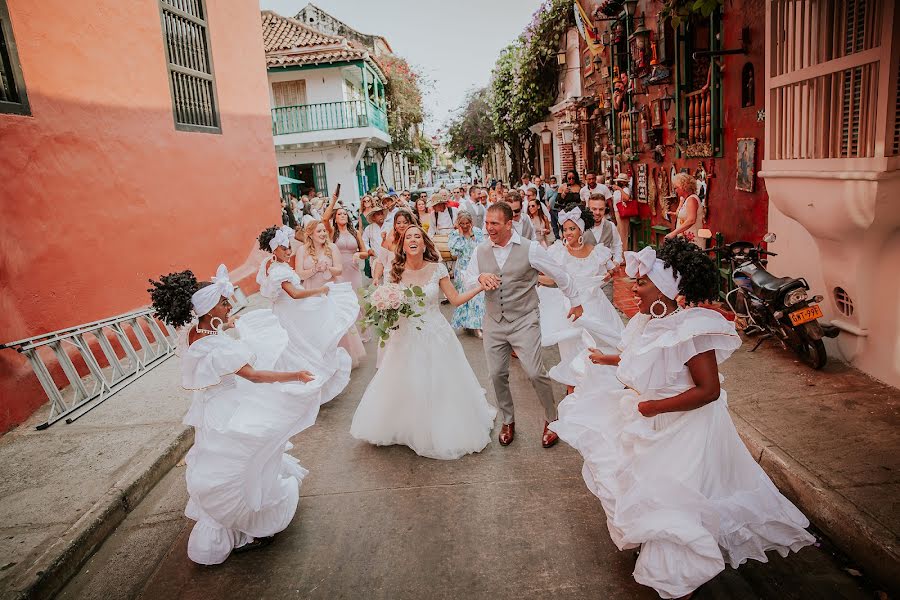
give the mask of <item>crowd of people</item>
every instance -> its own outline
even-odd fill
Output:
[[[627,218],[617,217],[617,205],[631,197],[629,176],[620,174],[609,186],[591,173],[582,180],[571,170],[560,184],[524,175],[518,187],[471,185],[427,194],[389,191],[363,196],[358,211],[338,199],[287,202],[294,218],[260,232],[257,244],[267,253],[256,274],[261,292],[273,305],[236,319],[228,316],[233,289],[223,265],[211,282],[199,282],[189,270],[162,276],[149,290],[158,316],[179,329],[184,387],[196,392],[185,422],[195,427],[197,441],[187,457],[188,517],[196,521],[187,549],[190,559],[201,564],[220,564],[231,554],[265,545],[289,524],[296,510],[305,470],[287,452],[290,438],[314,423],[320,406],[341,394],[366,351],[366,332],[358,331],[360,289],[386,283],[421,287],[425,303],[417,320],[403,320],[377,354],[377,369],[359,403],[350,428],[351,436],[375,445],[404,444],[421,456],[448,461],[486,448],[499,415],[498,444],[506,447],[515,440],[515,399],[508,381],[513,359],[523,369],[544,412],[541,446],[551,448],[561,438],[584,456],[583,480],[606,511],[609,533],[619,549],[640,548],[634,578],[666,598],[685,598],[729,564],[736,567],[750,558],[765,561],[767,550],[787,554],[813,542],[805,517],[781,495],[743,445],[730,419],[718,367],[741,345],[733,324],[717,312],[699,305],[717,297],[718,275],[714,262],[695,244],[702,211],[693,179],[685,173],[675,181],[679,199],[674,229],[661,248],[629,252]],[[481,339],[496,403],[491,405],[456,336],[464,331]],[[612,302],[612,279],[621,272],[630,279],[639,313],[626,324]],[[547,370],[542,348],[558,346],[560,362]],[[554,396],[551,379],[567,387],[562,403]],[[449,320],[441,310],[442,299],[454,306]],[[223,334],[234,326],[239,337]]]

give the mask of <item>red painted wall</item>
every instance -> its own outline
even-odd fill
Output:
[[[722,158],[677,158],[675,148],[667,148],[662,166],[654,162],[652,152],[639,152],[639,161],[632,163],[630,170],[635,174],[637,162],[648,163],[648,175],[654,167],[668,169],[674,163],[676,170],[687,167],[693,175],[701,161],[714,176],[709,181],[708,213],[705,227],[724,234],[727,242],[742,239],[758,242],[767,230],[768,212],[768,197],[763,179],[756,178],[753,193],[735,190],[737,138],[757,138],[755,171],[759,170],[764,150],[764,122],[757,120],[757,112],[765,107],[764,63],[765,5],[764,0],[731,0],[725,4],[723,11],[721,49],[741,48],[741,28],[750,27],[750,41],[747,55],[722,56],[717,59],[725,66],[721,72],[724,139]],[[742,109],[742,68],[747,61],[754,64],[755,78],[755,105]],[[647,28],[655,33],[657,29],[657,16],[660,6],[655,0],[641,0],[635,14],[645,15]],[[659,86],[649,86],[651,96],[637,96],[636,101],[641,104],[658,97],[665,86],[673,96],[675,92],[674,69],[672,82]],[[669,127],[669,122],[677,114],[674,101],[664,119],[664,144],[674,144],[676,135]],[[652,225],[669,225],[659,213],[652,220]],[[605,23],[596,22],[599,31],[605,30]]]
[[[0,114],[0,182],[0,341],[10,341],[117,314],[148,304],[147,278],[189,267],[202,278],[211,276],[221,261],[233,269],[245,263],[259,230],[280,220],[276,172],[258,7],[256,0],[206,0],[222,130],[221,135],[176,131],[174,127],[158,3],[98,0],[89,6],[64,0],[7,0],[32,113],[30,117]],[[29,366],[9,349],[0,352],[0,433],[19,423],[46,400]]]

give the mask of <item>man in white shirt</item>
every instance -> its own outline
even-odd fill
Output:
[[[536,287],[538,274],[542,273],[552,278],[572,304],[568,317],[578,319],[583,313],[574,279],[548,253],[540,244],[523,239],[514,230],[512,224],[512,210],[505,203],[498,203],[487,209],[486,228],[490,240],[478,246],[472,255],[462,278],[469,289],[480,285],[485,289],[484,348],[489,370],[503,421],[499,439],[501,445],[506,446],[514,440],[514,408],[509,386],[509,372],[510,352],[515,351],[545,412],[546,418],[541,446],[548,448],[556,443],[558,436],[547,427],[558,417],[553,394],[542,357],[541,335]],[[483,258],[485,271],[480,266]]]
[[[382,200],[386,215],[384,223],[385,230],[390,230],[393,226],[394,217],[401,208],[397,205],[398,197],[396,193],[392,193],[382,198]]]
[[[584,233],[584,243],[596,245],[601,244],[609,248],[612,253],[612,260],[618,266],[622,264],[623,258],[623,246],[620,235],[615,225],[606,215],[607,202],[603,194],[597,192],[592,194],[588,202],[588,206],[594,218],[595,226]],[[613,280],[611,279],[601,287],[612,304],[613,301]]]
[[[378,248],[381,246],[383,240],[382,235],[382,231],[387,230],[383,227],[385,223],[385,208],[378,203],[374,203],[365,214],[366,219],[369,221],[369,225],[365,228],[362,234],[362,239],[368,251],[370,258],[376,257]]]
[[[517,188],[524,194],[528,188],[538,188],[531,180],[530,174],[526,172],[526,173],[522,175],[521,180],[522,184]]]
[[[586,206],[592,194],[597,193],[601,193],[607,201],[612,197],[613,193],[605,184],[597,182],[597,176],[593,173],[588,173],[586,176],[586,184],[581,188],[580,193],[581,200]]]
[[[509,190],[505,196],[505,202],[511,207],[513,214],[513,228],[516,233],[527,239],[537,241],[537,235],[529,218],[523,218],[523,202],[521,193],[517,190]]]
[[[455,228],[455,215],[452,209],[448,205],[448,195],[445,189],[431,196],[426,206],[434,211],[429,215],[430,223],[429,234],[434,235],[434,234],[447,235]]]

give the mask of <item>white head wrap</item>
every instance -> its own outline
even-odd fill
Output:
[[[287,226],[283,226],[277,230],[274,237],[270,240],[269,245],[271,250],[274,251],[278,246],[282,246],[286,248],[290,248],[290,240],[294,235],[294,230]]]
[[[656,257],[656,253],[653,247],[647,246],[639,252],[626,251],[624,255],[626,275],[633,278],[645,276],[649,278],[663,295],[674,300],[679,292],[678,288],[680,281],[680,277],[676,277],[672,269],[665,266],[664,262]]]
[[[218,304],[222,297],[230,297],[234,292],[234,285],[231,283],[227,269],[223,263],[217,269],[216,276],[211,279],[212,284],[204,287],[200,289],[192,295],[191,301],[194,312],[198,317],[206,314]]]
[[[558,223],[562,224],[569,220],[575,223],[583,233],[585,230],[585,223],[582,217],[582,210],[577,206],[568,212],[560,211],[558,215]]]

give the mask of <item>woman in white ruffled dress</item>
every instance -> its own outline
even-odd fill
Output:
[[[289,525],[298,507],[300,482],[308,472],[284,450],[292,448],[288,439],[315,423],[322,388],[309,371],[278,372],[254,368],[255,358],[248,345],[222,332],[229,324],[229,298],[234,290],[223,264],[211,284],[199,284],[191,271],[170,274],[152,282],[151,297],[157,316],[181,330],[182,386],[194,391],[192,405],[182,422],[195,428],[195,441],[186,458],[186,477],[189,500],[184,514],[196,522],[188,540],[188,557],[196,563],[208,565],[223,563],[232,551],[239,552],[263,546]]]
[[[237,321],[237,327],[242,339],[248,343],[257,355],[259,364],[281,371],[308,370],[314,373],[322,386],[322,403],[326,402],[340,394],[349,382],[351,370],[351,357],[344,348],[339,347],[340,340],[355,324],[359,311],[358,299],[351,283],[328,283],[318,288],[304,288],[298,275],[291,267],[290,229],[270,227],[259,235],[260,248],[271,251],[273,256],[262,262],[257,277],[261,295],[272,301],[272,311],[258,310],[250,312]],[[277,348],[281,350],[270,361],[271,351]],[[283,336],[285,343],[278,343]]]
[[[590,360],[597,365],[559,406],[559,420],[549,426],[584,456],[583,478],[605,509],[610,536],[619,549],[641,548],[633,574],[637,582],[654,588],[662,598],[685,598],[729,564],[735,568],[749,559],[767,562],[766,551],[774,550],[784,556],[814,542],[804,515],[779,491],[745,448],[730,418],[718,368],[742,343],[732,324],[716,311],[695,307],[681,309],[675,299],[681,295],[689,305],[715,297],[719,276],[712,261],[685,239],[667,241],[658,258],[651,246],[638,253],[625,252],[626,274],[637,279],[633,287],[641,311],[629,323],[623,334],[621,354],[592,353]],[[614,369],[620,383],[611,385],[606,370]]]
[[[583,232],[593,226],[592,214],[577,207],[559,213],[559,223],[562,239],[555,242],[547,251],[575,279],[579,292],[578,299],[584,309],[584,315],[574,322],[566,319],[572,303],[555,286],[553,280],[545,276],[538,278],[543,285],[538,290],[540,301],[540,317],[542,344],[546,347],[558,344],[561,361],[548,372],[551,378],[568,386],[570,393],[577,383],[580,373],[578,362],[584,359],[584,354],[590,346],[612,353],[618,346],[624,326],[621,317],[600,288],[614,267],[611,250],[602,244],[592,245],[584,243]]]
[[[353,417],[351,433],[354,437],[378,445],[405,445],[421,456],[437,459],[456,459],[466,454],[481,451],[490,441],[496,409],[487,402],[484,390],[478,381],[452,328],[440,310],[441,293],[445,295],[452,305],[459,306],[483,291],[480,286],[459,295],[454,287],[444,263],[440,262],[432,241],[418,225],[407,228],[392,269],[387,275],[389,281],[409,286],[421,286],[426,298],[422,317],[402,320],[387,342],[380,367],[368,386]]]

